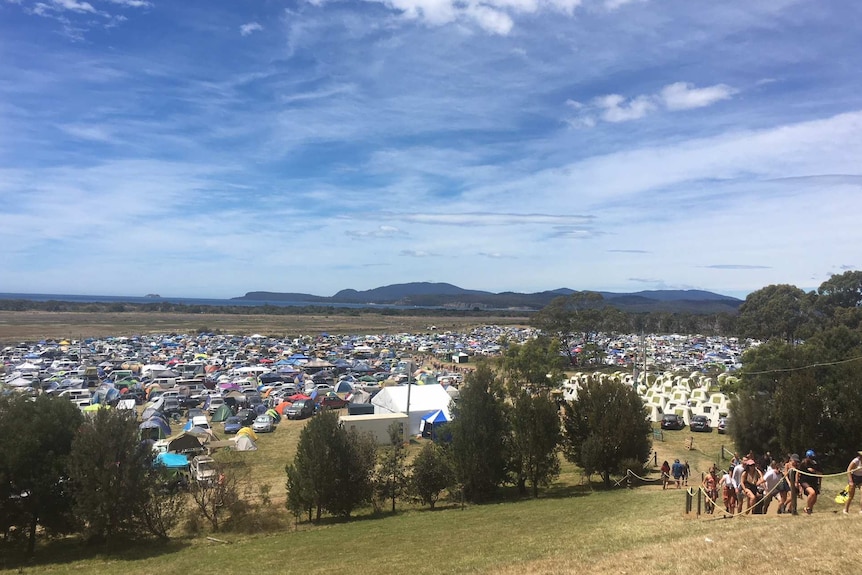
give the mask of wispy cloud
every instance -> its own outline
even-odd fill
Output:
[[[677,82],[664,87],[657,94],[640,95],[630,98],[617,94],[610,94],[594,98],[587,104],[571,99],[566,101],[567,106],[576,112],[576,116],[567,121],[575,127],[594,127],[599,119],[611,123],[627,122],[640,119],[661,109],[673,112],[709,106],[723,100],[731,98],[738,91],[723,83],[698,89],[688,82]]]
[[[509,34],[515,25],[515,17],[545,12],[555,14],[572,15],[577,7],[582,4],[582,0],[365,0],[376,3],[381,3],[407,20],[418,20],[430,26],[440,26],[457,23],[473,25],[490,34],[505,35]],[[610,10],[614,10],[633,0],[605,0],[604,6]],[[326,5],[327,0],[306,0],[310,5],[321,6]]]
[[[398,255],[406,257],[418,258],[439,257],[440,254],[438,254],[422,250],[405,249],[400,251]]]
[[[376,229],[367,231],[357,230],[349,230],[344,233],[347,235],[354,238],[389,238],[397,236],[405,236],[409,235],[404,231],[394,226],[382,225]]]
[[[610,249],[606,252],[613,253],[617,253],[638,254],[646,254],[651,253],[647,250],[633,249]]]
[[[692,84],[685,82],[678,82],[664,87],[659,94],[659,100],[670,111],[685,110],[709,106],[717,102],[731,98],[738,91],[731,87],[724,84],[719,84],[702,88],[695,88]]]
[[[257,22],[250,22],[240,26],[240,34],[244,37],[250,35],[255,32],[263,30],[263,26]]]
[[[771,266],[756,265],[738,264],[718,264],[714,265],[703,266],[710,269],[723,270],[756,270],[771,269]]]

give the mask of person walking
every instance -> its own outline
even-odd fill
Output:
[[[758,498],[758,486],[763,483],[763,474],[756,465],[756,462],[750,458],[746,458],[742,460],[743,470],[741,477],[740,487],[746,501],[746,513],[751,513],[756,505]]]
[[[674,478],[677,489],[681,488],[682,481],[682,477],[684,472],[684,467],[679,459],[675,459],[675,461],[672,467],[672,474]]]
[[[848,478],[848,497],[844,507],[843,513],[847,516],[857,487],[862,486],[862,450],[857,452],[857,456],[851,461],[847,468]],[[862,504],[860,504],[860,514],[862,514]]]
[[[816,454],[813,450],[809,449],[800,463],[799,468],[801,472],[799,473],[798,486],[803,494],[806,498],[806,506],[804,509],[804,513],[809,515],[813,513],[813,508],[816,503],[820,488],[820,475],[822,474],[820,466],[816,459]]]
[[[661,466],[661,471],[662,485],[664,491],[666,489],[670,479],[671,467],[666,459]]]
[[[707,497],[706,504],[706,513],[711,514],[714,512],[715,504],[718,498],[718,479],[716,473],[716,467],[714,463],[705,476],[702,485]]]
[[[720,479],[718,485],[722,492],[723,500],[726,512],[732,515],[735,513],[737,500],[736,489],[732,474],[733,470],[733,466],[730,466],[724,473]]]

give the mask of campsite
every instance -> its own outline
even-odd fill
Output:
[[[214,433],[214,458],[242,472],[250,501],[260,513],[238,528],[215,533],[185,523],[167,543],[128,543],[115,548],[90,549],[73,539],[44,542],[26,570],[34,572],[113,572],[119,567],[127,573],[185,572],[205,562],[235,573],[248,565],[285,572],[331,572],[336,569],[375,573],[479,572],[488,573],[605,572],[622,564],[632,564],[632,573],[689,568],[733,568],[740,553],[754,554],[768,566],[762,571],[769,574],[772,551],[751,546],[752,537],[786,550],[788,540],[806,541],[809,549],[802,557],[818,557],[818,564],[829,570],[850,566],[851,558],[834,554],[821,555],[834,522],[841,519],[826,500],[812,517],[742,517],[727,519],[687,516],[683,513],[684,491],[665,491],[649,481],[632,489],[606,489],[565,461],[559,478],[536,499],[524,499],[507,487],[500,501],[485,505],[465,504],[455,496],[446,496],[434,512],[412,502],[400,502],[395,515],[363,507],[349,520],[326,516],[319,524],[299,521],[285,509],[285,467],[296,451],[299,435],[312,418],[290,420],[283,416],[273,433],[259,434],[251,451],[224,450],[223,418],[228,412],[223,405],[215,407],[208,421]],[[383,387],[370,402],[376,412],[366,421],[388,417],[408,421],[410,457],[433,438],[422,436],[430,419],[432,436],[435,422],[450,415],[438,403],[452,398],[439,395],[441,385]],[[716,434],[701,434],[690,444],[687,432],[668,432],[654,444],[655,458],[688,457],[697,475],[721,457],[726,439]],[[192,435],[194,425],[183,433],[186,422],[169,420],[150,424],[179,451]],[[195,338],[159,336],[157,349],[174,352],[182,347],[194,355]],[[301,566],[285,566],[285,550],[308,547],[326,549],[326,553],[309,553]],[[123,348],[130,340],[94,340],[91,345]],[[411,416],[401,413],[406,407],[402,393],[411,390]],[[9,558],[8,568],[23,565],[22,559]],[[249,337],[249,346],[258,346],[260,338]],[[828,491],[842,487],[830,483]],[[407,337],[410,346],[420,342]],[[242,392],[232,389],[225,396]]]

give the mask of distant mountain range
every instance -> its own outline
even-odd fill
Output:
[[[344,289],[329,297],[298,293],[288,293],[261,291],[248,292],[243,296],[231,299],[247,301],[286,301],[313,304],[367,304],[430,307],[471,310],[539,310],[556,297],[571,294],[577,291],[568,288],[532,293],[503,292],[499,293],[464,289],[448,283],[414,282],[380,287],[363,291]],[[736,312],[743,300],[703,290],[649,290],[631,293],[599,292],[608,303],[624,311],[637,312],[658,311],[700,313]]]

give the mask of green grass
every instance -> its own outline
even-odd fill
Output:
[[[684,491],[650,485],[632,489],[600,490],[597,484],[585,485],[580,471],[566,463],[559,481],[537,500],[517,500],[506,490],[507,502],[463,508],[451,501],[435,512],[406,505],[395,515],[376,515],[364,509],[349,521],[326,519],[320,525],[296,524],[284,509],[284,464],[292,457],[303,422],[282,422],[276,432],[259,436],[257,452],[238,454],[254,482],[271,484],[274,512],[282,518],[283,530],[253,535],[221,532],[213,535],[229,544],[214,542],[203,536],[179,536],[167,544],[147,542],[116,546],[109,550],[82,547],[75,539],[41,545],[34,560],[21,563],[0,559],[0,565],[26,573],[149,574],[196,573],[202,570],[223,573],[271,572],[312,574],[337,572],[412,575],[458,573],[650,573],[737,569],[748,557],[757,560],[757,573],[786,573],[802,569],[819,573],[854,572],[858,545],[862,540],[862,516],[842,517],[831,498],[844,481],[840,478],[828,479],[814,516],[770,516],[727,519],[683,517]],[[692,435],[685,431],[664,433],[665,441],[654,443],[660,458],[686,458],[698,474],[716,459],[721,445],[729,438],[715,434],[693,434],[695,450],[685,450],[685,440]]]

